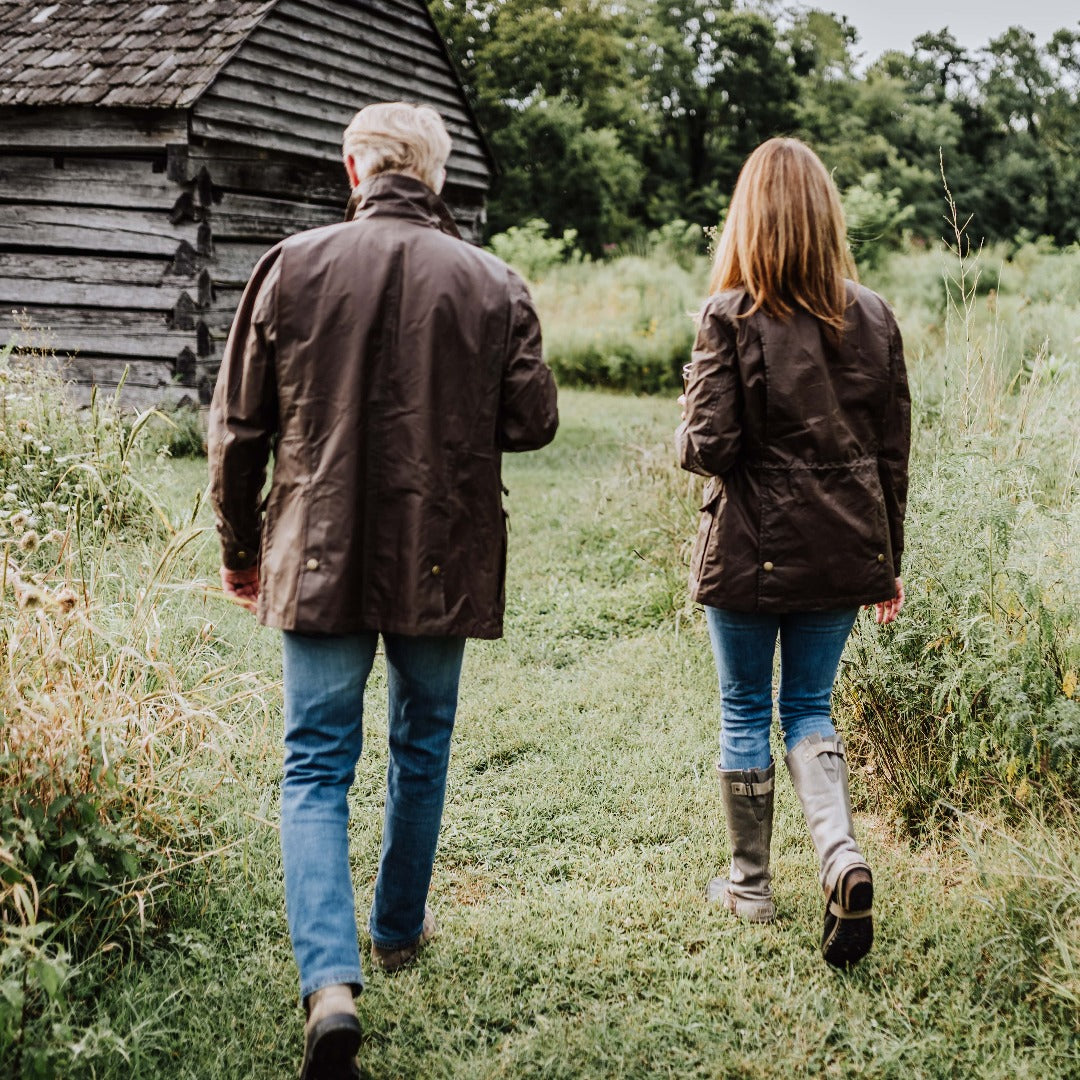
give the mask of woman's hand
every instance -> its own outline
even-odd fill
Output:
[[[224,594],[238,603],[250,612],[255,613],[259,592],[259,571],[257,566],[246,569],[236,570],[229,570],[223,566],[220,570],[221,581]]]
[[[682,375],[684,391],[677,400],[681,410],[681,419],[686,420],[686,394],[685,389],[689,383],[692,366],[692,362],[683,365],[682,370]]]
[[[905,597],[905,592],[902,578],[895,578],[896,592],[894,598],[874,604],[875,614],[875,622],[880,625],[884,625],[894,621],[904,605]]]

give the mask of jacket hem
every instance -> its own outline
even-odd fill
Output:
[[[503,623],[472,623],[461,625],[425,625],[378,618],[337,622],[326,620],[311,620],[300,618],[287,618],[281,615],[259,612],[259,624],[272,629],[314,636],[335,636],[365,633],[377,633],[419,637],[458,637],[486,640],[494,640],[503,637]]]
[[[695,603],[724,610],[750,614],[760,613],[777,614],[838,610],[874,604],[893,599],[892,595],[883,595],[878,592],[864,592],[856,594],[832,595],[821,597],[802,597],[795,599],[778,598],[774,600],[756,598],[752,600],[715,594],[707,594],[696,590],[691,592],[691,598]]]

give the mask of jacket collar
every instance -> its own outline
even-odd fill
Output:
[[[400,173],[382,173],[364,181],[352,192],[346,213],[346,221],[385,216],[401,218],[434,227],[456,238],[462,238],[446,205],[436,193],[419,179]]]

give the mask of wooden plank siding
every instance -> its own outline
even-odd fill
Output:
[[[179,183],[191,183],[204,171],[208,181],[212,178],[212,190],[220,194],[245,193],[299,201],[322,206],[331,206],[341,213],[348,202],[349,188],[344,168],[340,161],[318,161],[274,154],[253,146],[233,146],[211,143],[203,146],[169,147],[169,172]]]
[[[242,145],[253,138],[262,148],[324,160],[340,160],[340,139],[345,126],[359,107],[377,100],[406,99],[432,105],[443,115],[455,144],[448,167],[448,179],[456,185],[487,190],[491,172],[488,155],[455,74],[422,0],[326,0],[320,4],[302,0],[283,0],[260,23],[196,103],[191,114],[191,136]]]
[[[204,208],[212,198],[204,173],[181,185],[167,175],[167,147],[162,143],[153,148],[141,144],[131,157],[103,157],[70,151],[48,156],[40,153],[0,154],[0,308],[8,312],[0,339],[12,337],[18,350],[43,348],[55,351],[66,376],[110,388],[128,368],[129,395],[146,393],[163,400],[197,399],[198,357],[211,349],[209,332],[198,314],[215,302],[212,278],[205,265],[213,246]]]
[[[76,204],[84,206],[134,208],[167,205],[180,195],[176,185],[164,173],[164,156],[145,161],[98,158],[78,158],[74,169],[65,169],[63,155],[20,156],[0,154],[0,201]]]
[[[0,153],[25,153],[35,151],[61,153],[73,151],[96,155],[142,152],[160,153],[168,143],[185,142],[188,136],[188,119],[185,111],[106,108],[18,106],[0,107]]]
[[[75,251],[99,252],[104,255],[171,257],[183,241],[203,254],[210,254],[210,234],[201,224],[193,221],[171,222],[169,216],[171,207],[167,205],[158,209],[85,207],[76,205],[36,203],[13,203],[5,206],[0,219],[0,249]]]

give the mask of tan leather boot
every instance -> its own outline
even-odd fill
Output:
[[[306,1001],[307,1019],[305,1030],[305,1051],[299,1080],[357,1080],[360,1076],[355,1057],[361,1042],[361,1029],[356,1014],[352,988],[344,984],[334,984],[313,992]]]
[[[729,875],[712,879],[707,888],[707,899],[721,903],[737,917],[754,922],[769,922],[775,918],[775,908],[770,887],[771,875],[769,868],[773,815],[775,765],[771,763],[767,769],[735,770],[717,769],[732,854]]]
[[[371,948],[372,963],[386,973],[391,974],[414,962],[419,952],[437,933],[437,925],[431,909],[425,904],[423,925],[420,937],[413,943],[397,948],[384,948],[372,943]]]
[[[861,959],[871,948],[873,941],[872,901],[873,888],[871,871],[854,839],[845,750],[840,736],[825,738],[815,734],[802,739],[788,754],[786,760],[796,792],[800,800],[820,862],[820,880],[826,899],[821,952],[827,962],[838,967],[847,967]]]

